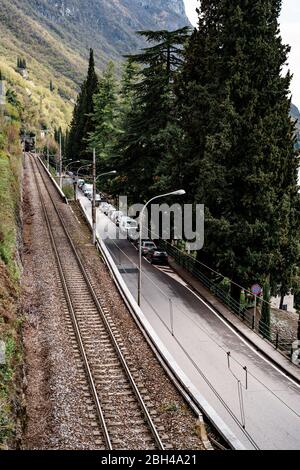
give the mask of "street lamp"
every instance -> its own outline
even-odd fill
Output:
[[[96,228],[97,222],[96,201],[96,185],[97,181],[100,177],[114,175],[118,173],[115,170],[101,174],[97,177],[96,172],[96,151],[97,150],[93,149],[93,192],[92,213],[93,233],[93,243],[95,246],[96,242]]]
[[[170,196],[182,196],[186,194],[186,190],[180,190],[172,192],[169,193],[156,196],[149,200],[144,206],[141,212],[140,216],[139,231],[140,229],[139,236],[139,269],[138,290],[138,305],[141,306],[141,302],[142,280],[142,247],[143,219],[145,211],[149,204],[150,204],[155,200],[165,197]]]
[[[73,161],[68,164],[65,168],[65,173],[67,171],[68,167],[74,164],[80,163],[81,162],[79,159],[78,161],[74,161],[73,163]]]
[[[92,164],[87,164],[85,165],[80,167],[77,172],[77,178],[78,180],[79,176],[80,171],[86,168],[88,168],[92,166]]]

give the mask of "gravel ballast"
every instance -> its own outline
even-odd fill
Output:
[[[83,378],[78,366],[78,358],[69,332],[68,311],[64,300],[53,253],[31,167],[27,156],[26,163],[24,185],[26,212],[24,231],[25,244],[24,261],[25,267],[23,279],[25,324],[23,332],[26,355],[26,378],[27,424],[23,441],[23,449],[98,449],[88,417],[92,406],[85,399],[80,386]],[[171,448],[181,450],[205,450],[204,446],[197,431],[197,417],[187,404],[167,375],[153,353],[120,296],[107,268],[102,261],[97,251],[91,244],[91,235],[77,205],[68,206],[61,201],[54,187],[49,181],[49,187],[75,244],[78,248],[92,284],[101,303],[108,311],[135,368],[139,373],[138,381],[144,392],[149,397],[157,415],[160,419]]]

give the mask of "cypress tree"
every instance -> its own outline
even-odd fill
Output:
[[[90,134],[95,131],[95,123],[93,119],[94,112],[95,110],[94,105],[94,101],[93,97],[98,91],[98,78],[95,71],[94,53],[92,49],[90,49],[90,53],[88,73],[86,83],[86,90],[84,96],[84,111],[85,115],[84,132],[84,138],[85,142],[84,144],[83,153],[88,153],[88,144],[87,139]]]
[[[186,96],[186,104],[182,104],[184,125],[190,156],[187,171],[191,169],[198,174],[192,186],[196,201],[206,204],[206,238],[205,249],[197,256],[239,284],[248,287],[254,282],[258,281],[264,284],[270,278],[271,285],[281,282],[285,287],[292,284],[291,273],[298,260],[299,235],[297,216],[298,210],[297,159],[294,151],[293,128],[289,115],[290,104],[289,95],[290,75],[282,76],[281,71],[286,62],[289,48],[283,45],[279,32],[278,20],[281,6],[281,0],[264,0],[214,1],[202,0],[199,18],[199,32],[195,32],[188,47],[182,80],[186,81],[187,86],[179,86],[179,100]],[[278,264],[286,254],[291,240],[294,246],[289,248],[289,258],[285,266]],[[240,301],[240,289],[233,284],[232,295]],[[283,238],[282,220],[285,224]]]

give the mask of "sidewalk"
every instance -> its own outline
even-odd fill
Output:
[[[290,378],[300,385],[300,367],[293,364],[270,344],[249,328],[241,321],[223,304],[191,274],[185,269],[179,265],[170,257],[170,265],[179,276],[204,300],[212,307],[246,340],[259,352],[268,358],[273,365],[274,365]]]

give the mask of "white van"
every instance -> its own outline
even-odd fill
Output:
[[[93,184],[84,184],[82,187],[82,189],[83,193],[87,196],[89,193],[93,193]]]
[[[136,239],[138,236],[138,223],[133,219],[129,217],[125,216],[121,218],[120,225],[120,229],[123,234],[127,234],[128,238],[132,239]]]

